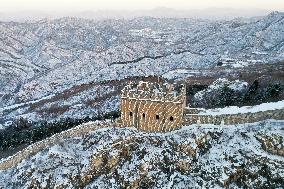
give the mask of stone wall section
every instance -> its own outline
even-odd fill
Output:
[[[4,170],[15,166],[21,162],[23,160],[39,152],[44,149],[56,144],[63,140],[67,138],[78,136],[81,136],[91,131],[96,130],[102,128],[110,127],[114,127],[114,125],[112,125],[106,122],[107,123],[100,124],[96,124],[93,122],[88,122],[90,123],[83,124],[72,129],[56,134],[51,137],[41,141],[37,142],[18,152],[16,154],[5,159],[0,161],[0,170]]]
[[[144,120],[153,124],[141,124],[142,126],[141,130],[156,132],[160,132],[161,131],[165,132],[177,129],[183,125],[198,124],[230,125],[256,122],[265,120],[267,119],[284,120],[284,109],[280,109],[256,112],[257,113],[234,114],[214,115],[209,115],[187,114],[183,115],[183,104],[170,104],[153,103],[139,102],[138,107],[140,106],[142,111],[146,109],[146,114],[152,114],[148,112],[154,112],[156,113],[160,111],[159,109],[165,109],[162,112],[166,115],[173,115],[174,118],[180,118],[176,119],[172,122],[168,120],[168,116],[164,116],[162,120],[158,122],[154,122],[154,119],[150,117],[148,119]],[[118,125],[110,124],[106,122],[101,124],[97,124],[93,122],[88,122],[90,123],[83,124],[72,129],[56,134],[49,138],[38,142],[31,145],[16,154],[5,159],[0,161],[0,170],[4,170],[15,166],[23,160],[37,153],[42,150],[58,143],[64,139],[77,136],[81,136],[92,131],[102,128],[113,127]],[[138,101],[133,101],[131,107],[136,107]],[[134,119],[127,119],[129,123],[133,123]],[[119,126],[124,127],[123,121]],[[161,127],[162,124],[165,127]]]
[[[121,118],[123,125],[130,126],[128,125],[132,125],[135,126],[136,122],[137,110],[136,111],[137,103],[138,103],[136,99],[122,99],[121,104]],[[129,114],[131,113],[132,115]]]
[[[150,132],[165,132],[174,130],[180,128],[182,125],[186,99],[186,91],[184,86],[181,86],[177,91],[172,84],[161,85],[163,84],[153,83],[141,82],[137,85],[131,84],[127,86],[122,90],[121,95],[121,121],[123,126],[130,127],[134,127],[140,130]]]
[[[204,110],[205,109],[199,108],[195,108],[185,107],[184,110],[184,114],[197,114]]]
[[[252,113],[234,114],[211,115],[188,114],[185,114],[183,120],[183,125],[198,124],[204,124],[225,125],[230,125],[248,123],[252,123],[269,119],[283,120],[284,118],[284,109],[274,109],[276,110],[261,111]]]
[[[152,132],[164,132],[171,131],[178,128],[182,125],[183,121],[183,112],[184,104],[176,102],[177,103],[171,102],[163,102],[147,100],[123,99],[121,106],[121,118],[122,124],[129,127],[133,126],[140,130]]]
[[[181,127],[183,123],[183,112],[184,104],[180,103],[169,103],[165,105],[164,114],[165,114],[164,119],[163,128],[161,131],[165,132],[172,131]]]

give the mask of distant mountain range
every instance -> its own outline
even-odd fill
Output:
[[[131,77],[169,74],[176,70],[187,69],[215,68],[220,61],[225,60],[240,62],[244,65],[274,63],[284,60],[284,13],[278,12],[273,12],[264,17],[251,19],[235,19],[228,21],[181,18],[164,18],[142,17],[131,19],[113,19],[96,21],[88,19],[66,17],[58,19],[46,19],[30,22],[0,22],[0,116],[0,124],[21,116],[39,120],[53,118],[72,116],[79,117],[96,114],[113,110],[119,108],[119,85],[123,85],[123,79]],[[193,72],[183,75],[184,79]]]
[[[35,20],[47,18],[50,19],[54,19],[62,17],[75,17],[79,18],[99,20],[106,19],[131,19],[139,17],[143,17],[168,18],[195,18],[216,20],[217,19],[227,20],[232,19],[239,17],[246,18],[263,16],[267,15],[270,11],[261,9],[245,9],[223,8],[214,8],[200,9],[178,10],[170,8],[160,7],[156,7],[158,8],[147,10],[135,10],[131,11],[127,10],[93,10],[78,12],[52,12],[32,11],[10,12],[4,12],[0,13],[0,21],[18,21],[22,22],[28,20]]]

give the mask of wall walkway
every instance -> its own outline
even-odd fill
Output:
[[[228,125],[240,124],[247,123],[251,123],[265,120],[267,119],[284,120],[284,109],[278,109],[272,110],[262,111],[251,113],[226,114],[218,115],[207,115],[199,114],[199,109],[195,109],[189,108],[185,111],[183,118],[183,125],[200,124]],[[95,130],[102,128],[113,127],[122,127],[121,123],[115,124],[111,124],[106,122],[99,124],[93,122],[89,122],[63,132],[56,134],[49,138],[35,143],[20,151],[14,155],[0,161],[0,170],[4,170],[15,166],[23,160],[29,157],[50,146],[54,145],[67,138],[78,136],[80,136],[89,132]],[[170,127],[168,130],[171,130]]]
[[[15,166],[23,160],[33,155],[50,146],[54,145],[67,138],[84,135],[85,134],[91,131],[96,130],[102,128],[110,127],[114,127],[114,125],[112,125],[106,122],[105,123],[97,124],[93,122],[89,122],[68,130],[54,135],[51,137],[41,141],[37,142],[18,152],[12,156],[0,161],[0,170],[4,170]]]
[[[216,115],[212,115],[192,114],[185,114],[184,117],[183,121],[183,125],[198,124],[204,124],[225,125],[230,125],[247,123],[251,123],[265,120],[267,119],[284,120],[284,109],[274,109],[276,110],[258,111],[260,112],[248,113],[228,114]]]

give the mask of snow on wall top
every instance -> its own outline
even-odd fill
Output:
[[[185,97],[185,88],[183,85],[179,86],[177,86],[173,84],[166,83],[162,84],[157,83],[145,82],[141,81],[137,84],[131,83],[128,85],[124,87],[124,88],[121,92],[121,97],[124,98],[146,99],[155,100],[164,100],[175,101],[184,100],[183,97]]]
[[[241,107],[233,106],[223,108],[209,109],[205,110],[204,108],[199,114],[200,115],[218,115],[233,114],[237,114],[242,113],[240,114],[249,113],[254,113],[262,111],[274,110],[279,109],[284,109],[284,100],[281,101],[268,103],[264,103],[259,105],[253,106],[245,106]]]

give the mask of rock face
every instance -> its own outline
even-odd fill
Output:
[[[106,128],[93,131],[80,137],[73,137],[60,141],[56,145],[51,146],[24,160],[15,167],[0,172],[0,188],[168,188],[281,188],[284,184],[284,158],[283,153],[284,121],[275,121],[271,120],[265,122],[235,126],[218,127],[211,125],[195,126],[197,125],[188,126],[176,131],[164,134],[151,134],[143,133],[131,128]]]

